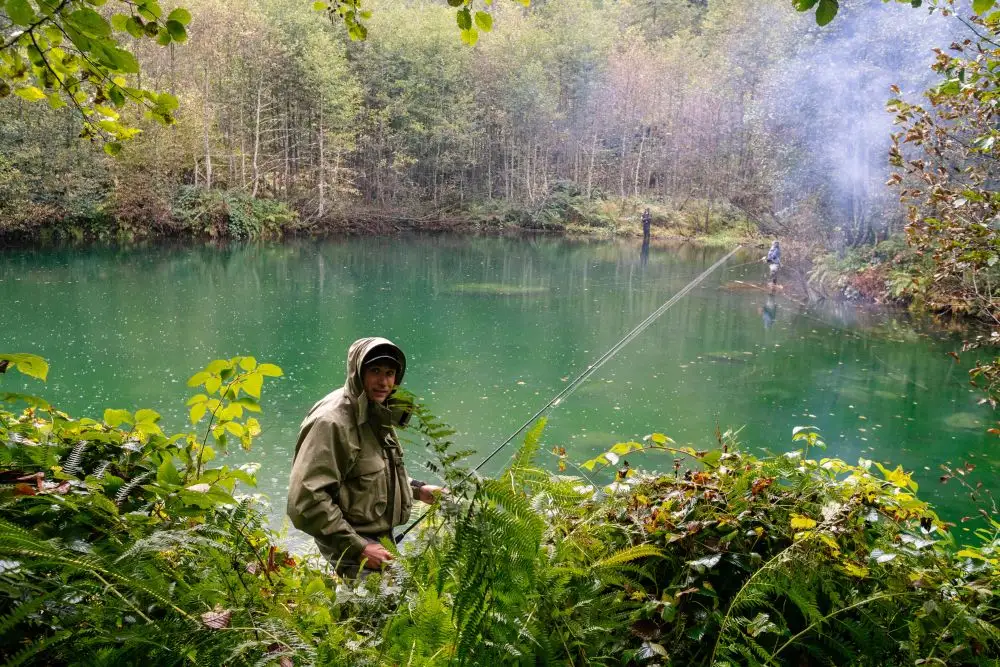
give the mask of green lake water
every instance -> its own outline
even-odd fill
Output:
[[[638,243],[588,242],[552,239],[423,236],[292,242],[272,245],[99,249],[7,250],[0,252],[1,350],[39,353],[52,363],[47,387],[4,375],[2,389],[38,392],[74,416],[98,416],[105,407],[158,409],[171,431],[185,426],[186,379],[211,359],[246,353],[282,366],[286,376],[264,388],[264,432],[250,454],[233,454],[232,462],[260,461],[260,490],[271,498],[275,520],[280,519],[298,424],[312,403],[344,382],[346,347],[357,337],[382,334],[398,343],[409,356],[405,384],[458,430],[457,444],[487,453],[623,335],[725,253],[689,246],[652,248],[644,261]],[[677,304],[553,411],[544,439],[546,447],[565,446],[574,461],[583,461],[619,442],[659,431],[700,449],[713,445],[715,428],[739,428],[748,448],[787,451],[794,426],[818,425],[829,445],[828,453],[854,462],[861,456],[914,470],[922,492],[952,522],[973,511],[956,486],[938,483],[940,463],[973,462],[976,478],[992,484],[1000,467],[1000,447],[984,431],[993,415],[968,384],[966,368],[945,354],[959,347],[957,340],[917,332],[901,316],[860,314],[851,307],[809,310],[780,294],[769,302],[761,265],[736,266],[761,254],[738,255]],[[425,452],[409,452],[411,475],[433,479],[419,468]],[[669,458],[632,458],[632,466],[669,467]],[[509,457],[497,456],[486,472],[499,470]],[[543,463],[555,470],[556,458],[544,453]]]

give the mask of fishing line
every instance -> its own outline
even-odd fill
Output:
[[[694,279],[640,323],[591,364],[561,391],[544,405],[498,446],[463,479],[463,483],[493,458],[505,447],[526,429],[549,408],[557,406],[622,349],[650,326],[665,312],[738,251],[741,246],[737,246]],[[395,540],[399,541],[429,514],[428,510],[407,527]]]

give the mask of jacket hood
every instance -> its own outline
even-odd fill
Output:
[[[345,392],[358,403],[358,420],[360,424],[367,420],[368,412],[368,399],[364,392],[361,370],[364,359],[376,348],[387,348],[400,360],[400,370],[396,380],[397,385],[401,384],[406,371],[406,357],[402,350],[388,339],[380,337],[369,337],[356,340],[349,348],[347,358],[347,375],[345,383]]]

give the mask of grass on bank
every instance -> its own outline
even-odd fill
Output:
[[[76,198],[68,206],[20,204],[0,208],[0,238],[21,241],[128,241],[165,237],[246,240],[269,239],[298,234],[390,233],[394,231],[451,231],[468,233],[555,232],[604,238],[642,235],[641,214],[647,207],[652,214],[651,236],[663,239],[687,239],[724,247],[759,238],[755,227],[741,211],[723,202],[689,198],[618,198],[599,191],[586,192],[570,181],[553,182],[545,195],[535,202],[519,202],[497,199],[468,203],[445,210],[429,210],[418,202],[407,212],[382,211],[344,202],[321,216],[297,212],[280,200],[253,197],[243,190],[225,190],[180,186],[169,192],[144,192],[142,196],[116,197],[107,200]]]

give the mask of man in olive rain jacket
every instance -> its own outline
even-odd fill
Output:
[[[348,350],[346,383],[315,404],[301,425],[289,485],[287,512],[294,526],[312,536],[324,557],[336,566],[338,574],[355,575],[361,566],[376,570],[393,557],[378,541],[391,536],[393,528],[408,521],[413,501],[433,502],[441,488],[410,480],[404,467],[401,448],[392,427],[398,423],[386,402],[405,375],[406,361],[403,351],[387,339],[374,337],[356,340]]]

